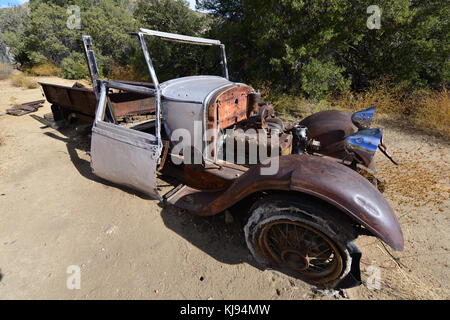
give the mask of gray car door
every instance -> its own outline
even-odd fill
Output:
[[[91,167],[94,174],[104,179],[119,185],[123,185],[142,192],[153,198],[160,198],[156,188],[156,169],[161,151],[161,143],[158,138],[154,135],[124,127],[111,122],[105,121],[105,115],[107,112],[107,95],[109,88],[115,88],[127,91],[152,94],[152,89],[118,83],[102,81],[100,84],[100,91],[95,120],[92,128],[91,149]]]

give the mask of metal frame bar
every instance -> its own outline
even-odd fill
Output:
[[[157,91],[157,90],[145,87],[127,84],[115,81],[105,81],[99,80],[99,95],[97,108],[95,116],[95,122],[104,121],[106,114],[107,108],[106,104],[107,100],[108,89],[112,88],[113,89],[124,90],[124,91],[136,93],[151,96],[155,96]],[[158,131],[155,137],[160,138],[160,134]],[[155,117],[158,119],[156,122],[158,123],[159,117]]]
[[[141,33],[148,35],[153,36],[159,37],[164,39],[179,42],[189,43],[201,45],[210,45],[208,46],[217,45],[221,45],[221,42],[218,40],[189,36],[177,34],[164,32],[153,30],[142,28],[140,28]]]
[[[153,63],[150,57],[143,33],[139,32],[137,35],[139,39],[146,63],[155,88],[155,93],[156,111],[155,116],[156,114],[156,124],[155,128],[156,134],[157,139],[160,146],[162,149],[161,130],[161,112],[162,108],[161,103],[161,91],[160,84],[158,79],[154,68]]]
[[[90,75],[91,76],[92,84],[94,91],[98,101],[99,95],[99,90],[98,86],[99,74],[98,67],[94,53],[94,50],[91,49],[92,45],[92,40],[90,36],[88,35],[82,35],[82,39],[86,58]]]
[[[140,28],[139,36],[141,39],[141,35],[146,35],[151,36],[158,37],[165,40],[177,42],[193,44],[197,45],[214,46],[220,46],[221,51],[223,75],[227,79],[229,79],[229,75],[226,54],[225,45],[220,42],[220,40],[209,39],[207,38],[195,37],[177,34],[164,32],[142,28]],[[144,46],[141,40],[141,45],[144,49]],[[144,55],[146,54],[144,51]],[[147,53],[148,56],[148,50]]]
[[[224,77],[229,80],[229,75],[227,61],[225,46],[226,45],[221,44],[220,47],[221,47],[222,65]]]
[[[110,88],[127,91],[151,96],[156,95],[156,90],[150,88],[128,84],[116,81],[108,81],[106,82],[105,82],[107,87]]]
[[[105,115],[106,106],[106,101],[107,87],[103,84],[105,83],[101,83],[100,86],[100,91],[99,95],[97,108],[96,112],[94,125],[99,122],[104,121]]]

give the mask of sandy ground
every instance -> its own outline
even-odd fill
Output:
[[[246,248],[241,227],[237,222],[226,224],[223,215],[207,218],[194,217],[170,208],[163,208],[155,201],[145,199],[129,191],[104,184],[91,174],[89,165],[88,144],[72,130],[60,132],[45,126],[29,115],[18,117],[5,115],[0,117],[0,299],[35,298],[66,299],[313,299],[334,299],[315,290],[301,281],[276,272],[259,270]],[[376,238],[362,237],[356,241],[363,253],[362,265],[364,285],[346,291],[351,299],[450,299],[449,249],[450,245],[450,145],[444,141],[384,121],[380,124],[385,128],[385,141],[394,155],[401,163],[400,167],[393,166],[381,155],[377,158],[380,175],[388,181],[388,188],[385,194],[398,214],[406,239],[404,252],[396,252],[384,246]],[[41,89],[21,89],[12,87],[8,80],[0,81],[0,112],[5,110],[10,104],[41,99]],[[81,267],[81,289],[70,290],[66,288],[67,269],[71,264]],[[381,280],[379,289],[372,283],[374,265],[380,270]],[[40,81],[71,85],[74,81],[67,81],[56,78],[41,78]],[[33,115],[42,116],[51,110],[47,104]],[[172,189],[165,182],[160,181],[161,193]]]

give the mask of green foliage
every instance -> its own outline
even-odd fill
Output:
[[[117,63],[126,63],[128,50],[131,41],[130,37],[126,32],[136,30],[135,20],[127,8],[129,1],[108,0],[86,1],[88,0],[56,1],[35,0],[30,3],[30,13],[22,19],[22,28],[14,32],[8,29],[3,32],[6,43],[13,48],[16,61],[22,65],[31,66],[48,61],[56,65],[60,65],[64,59],[70,56],[72,52],[82,52],[81,34],[88,34],[92,36],[97,50],[100,55],[111,57]],[[76,5],[80,6],[81,29],[72,29],[67,26],[68,18],[73,13],[67,10],[69,5]]]
[[[186,44],[176,43],[148,37],[146,40],[159,80],[162,81],[177,77],[195,74],[220,73],[220,68],[214,68],[214,63],[220,56],[220,51],[215,47],[203,47]],[[148,1],[138,1],[135,13],[139,26],[150,29],[193,36],[202,36],[204,31],[208,29],[210,21],[207,16],[197,13],[189,9],[187,1],[183,0],[146,0]],[[135,47],[136,53],[133,59],[133,64],[137,69],[146,72],[145,61],[139,48]]]
[[[20,32],[23,28],[23,22],[27,14],[27,5],[22,5],[24,6],[20,6],[8,8],[4,8],[0,10],[0,34],[7,32],[15,32],[19,31]]]
[[[68,57],[64,58],[61,64],[61,74],[64,78],[69,79],[79,79],[88,78],[89,74],[84,55],[78,52],[74,52]]]
[[[24,26],[24,22],[27,18],[28,5],[24,5],[10,8],[6,8],[0,9],[0,48],[4,48],[5,44],[9,46],[12,54],[15,58],[20,60],[24,55],[23,47],[23,43],[20,39],[19,35],[22,34]]]
[[[369,29],[366,24],[369,16],[366,9],[375,3],[369,0],[197,0],[197,8],[205,10],[210,14],[194,12],[188,8],[187,0],[34,0],[27,5],[0,10],[0,41],[7,44],[18,63],[28,68],[47,62],[61,68],[63,76],[76,78],[87,75],[83,56],[81,34],[92,35],[99,64],[104,76],[138,73],[139,80],[149,80],[146,65],[135,36],[125,34],[141,27],[189,35],[217,38],[227,45],[231,79],[255,84],[265,82],[274,93],[300,94],[317,99],[350,89],[363,90],[377,79],[391,79],[392,83],[404,83],[408,88],[437,87],[448,85],[450,78],[450,48],[448,41],[450,34],[449,5],[439,0],[380,0],[376,3],[382,10],[380,29]],[[191,74],[220,74],[220,53],[217,47],[197,47],[149,38],[147,43],[160,81]],[[68,5],[78,5],[81,10],[81,30],[67,28]]]
[[[22,14],[21,18],[2,23],[8,26],[2,29],[2,38],[12,49],[17,62],[24,67],[30,68],[47,62],[61,68],[62,76],[72,78],[84,77],[86,73],[81,64],[85,62],[81,54],[83,49],[81,35],[88,34],[92,37],[99,66],[104,76],[109,77],[131,64],[131,69],[139,71],[138,78],[148,80],[148,73],[142,53],[135,36],[131,36],[126,32],[135,31],[141,27],[196,36],[200,36],[208,27],[210,20],[207,16],[190,10],[185,0],[150,0],[146,1],[118,0],[33,0],[29,5],[30,9],[29,14]],[[204,47],[200,48],[153,39],[148,39],[148,43],[159,77],[163,80],[184,75],[209,72],[204,68],[214,64],[206,61],[216,62],[213,57],[219,58],[219,51]],[[67,10],[70,5],[80,6],[81,29],[70,29],[67,25],[68,17],[74,13]]]
[[[410,86],[438,86],[444,82],[448,82],[446,67],[450,51],[448,44],[450,25],[448,17],[449,6],[437,0],[424,1],[412,0],[380,0],[376,3],[382,10],[380,29],[370,29],[366,26],[368,17],[367,8],[375,3],[369,0],[319,0],[313,1],[297,0],[197,0],[197,7],[206,10],[219,17],[209,34],[213,37],[217,37],[227,44],[230,57],[229,61],[234,77],[245,81],[254,82],[263,79],[271,80],[273,88],[283,92],[298,93],[303,89],[314,95],[316,91],[319,96],[347,87],[345,78],[351,78],[353,89],[364,89],[374,80],[381,78],[390,78],[394,82],[407,81]],[[332,85],[323,79],[332,77],[343,85]],[[313,61],[329,61],[321,66]],[[322,76],[314,80],[315,72]]]
[[[301,74],[302,90],[313,99],[318,100],[325,98],[330,92],[344,92],[350,89],[351,80],[345,78],[342,74],[344,67],[337,67],[334,63],[329,61],[324,63],[318,60],[313,58],[310,63],[305,66]]]

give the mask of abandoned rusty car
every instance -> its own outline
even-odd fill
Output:
[[[360,235],[375,236],[396,250],[403,250],[403,235],[395,214],[388,202],[382,195],[385,182],[377,176],[374,161],[374,154],[378,149],[394,163],[383,144],[381,129],[369,128],[375,113],[375,106],[355,113],[333,110],[316,113],[296,123],[283,121],[277,117],[271,104],[262,101],[260,93],[251,86],[229,80],[225,48],[221,41],[174,34],[145,29],[133,34],[139,41],[152,82],[110,81],[100,80],[91,37],[82,36],[93,88],[65,87],[41,82],[47,100],[51,103],[54,122],[61,124],[74,120],[88,122],[91,126],[91,168],[96,175],[115,184],[135,189],[155,199],[201,216],[210,216],[238,207],[233,213],[244,220],[245,241],[253,257],[264,267],[276,269],[320,287],[335,288],[346,288],[360,284],[359,263],[361,253],[352,242]],[[206,46],[219,46],[223,76],[188,76],[159,83],[147,46],[146,37]],[[156,183],[158,175],[162,177],[171,176],[179,184],[163,196],[158,193]],[[268,170],[276,162],[275,170]]]

